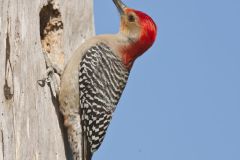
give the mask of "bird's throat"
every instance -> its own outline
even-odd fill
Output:
[[[144,42],[140,37],[140,39],[136,41],[132,41],[131,43],[127,43],[129,44],[124,46],[121,48],[122,57],[121,57],[123,62],[126,67],[130,70],[135,60],[144,53],[147,49],[151,47],[152,44],[151,44]]]

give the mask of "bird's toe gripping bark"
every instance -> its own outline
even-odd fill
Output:
[[[47,84],[49,85],[52,93],[54,97],[57,97],[59,95],[60,85],[60,77],[63,71],[58,67],[52,64],[47,54],[48,53],[43,52],[46,65],[47,69],[46,73],[43,79],[39,80],[38,79],[38,84],[42,87],[44,87],[46,83]]]

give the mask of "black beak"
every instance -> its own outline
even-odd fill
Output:
[[[124,14],[124,9],[128,7],[120,0],[113,0],[113,1],[117,8],[121,16],[122,15]]]

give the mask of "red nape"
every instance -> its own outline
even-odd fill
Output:
[[[138,16],[140,25],[141,27],[141,33],[139,39],[135,44],[128,47],[125,51],[125,53],[123,59],[126,66],[130,69],[135,59],[141,55],[147,50],[151,47],[154,42],[156,38],[157,32],[157,27],[155,23],[152,19],[151,17],[144,13],[143,12],[131,9],[128,9],[128,11],[132,11],[133,12]]]

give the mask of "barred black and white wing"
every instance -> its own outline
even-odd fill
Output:
[[[120,59],[113,52],[106,44],[101,43],[90,48],[83,57],[80,63],[79,80],[80,97],[81,115],[84,137],[86,139],[88,148],[91,153],[95,152],[101,144],[104,138],[106,131],[108,127],[114,111],[124,89],[128,78],[129,72]]]

